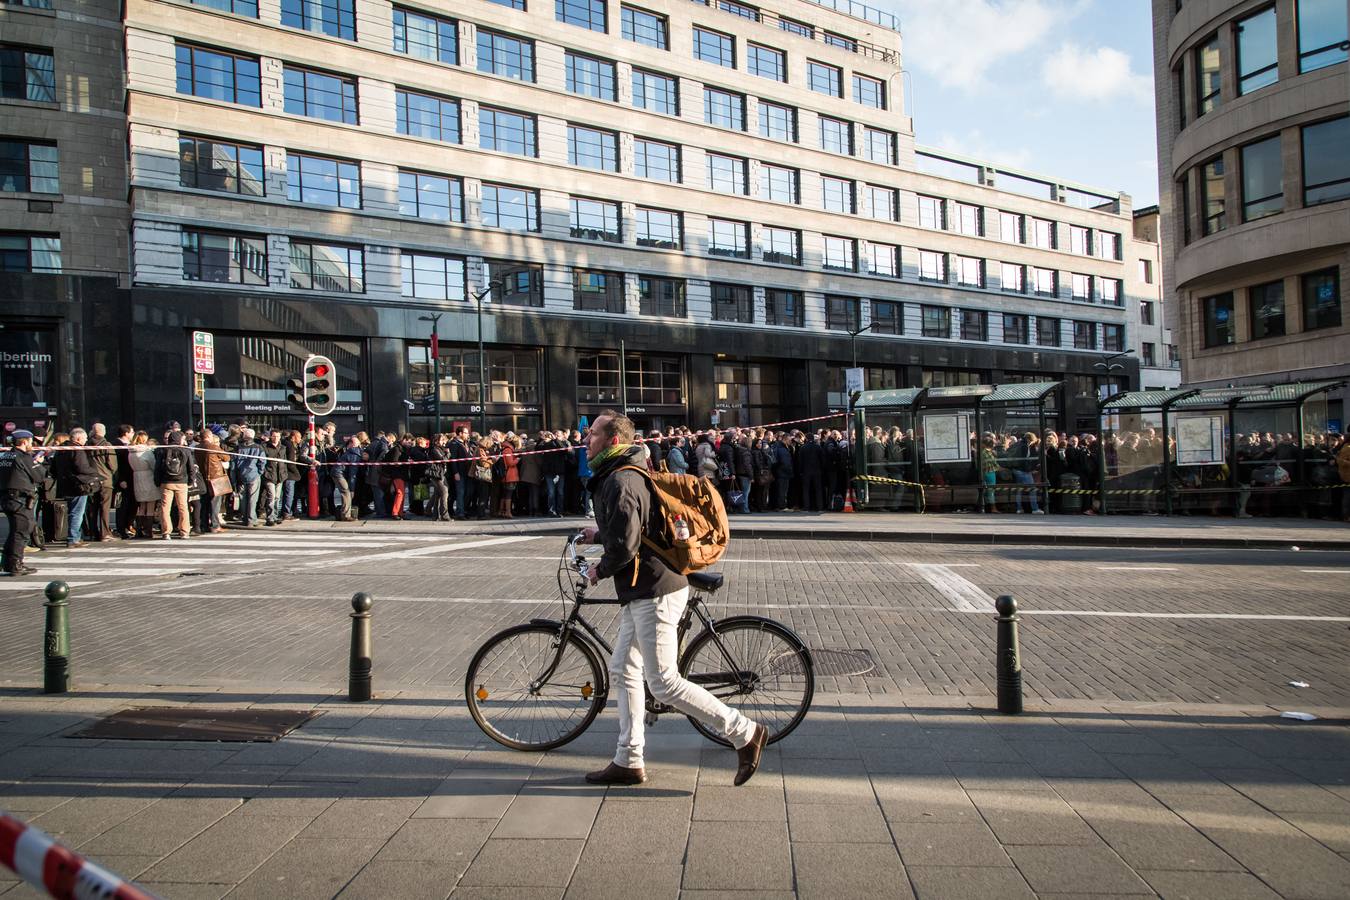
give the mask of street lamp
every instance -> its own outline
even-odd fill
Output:
[[[870,322],[866,325],[849,331],[851,345],[852,367],[857,369],[857,362],[856,339],[861,333],[872,330],[876,322]]]
[[[473,294],[477,309],[478,378],[480,415],[480,435],[487,435],[486,418],[485,361],[483,330],[483,300],[490,295],[494,287],[501,287],[503,283],[499,280],[491,280],[482,291]]]
[[[1116,362],[1116,360],[1134,353],[1133,349],[1126,350],[1114,353],[1094,363],[1093,367],[1102,371],[1102,377],[1109,382],[1112,380],[1111,373],[1118,370],[1125,370],[1126,366],[1122,363]],[[1099,400],[1105,399],[1099,397]]]
[[[430,350],[432,359],[435,423],[434,434],[440,434],[442,426],[439,367],[438,321],[444,313],[419,316],[419,321],[428,321],[432,323]]]

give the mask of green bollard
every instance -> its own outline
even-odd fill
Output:
[[[68,605],[69,587],[64,581],[53,581],[48,584],[45,590],[46,625],[44,645],[44,660],[43,687],[44,693],[51,694],[68,692],[70,688],[70,650]]]

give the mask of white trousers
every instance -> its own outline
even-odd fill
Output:
[[[620,727],[614,763],[620,766],[634,768],[644,766],[644,677],[655,699],[699,720],[719,731],[737,748],[745,746],[753,738],[756,723],[722,702],[705,690],[680,676],[677,666],[677,626],[688,602],[689,588],[656,598],[632,601],[623,607],[619,619],[619,629],[610,668],[612,685],[617,699]]]

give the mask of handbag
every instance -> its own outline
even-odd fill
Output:
[[[420,482],[413,486],[413,499],[419,501],[428,501],[430,494],[430,488],[428,484],[424,482]]]
[[[472,473],[475,479],[485,482],[491,482],[493,479],[491,463],[486,464],[475,464],[472,469]]]
[[[211,496],[215,497],[227,495],[233,493],[233,487],[227,475],[221,475],[209,479],[208,483]]]

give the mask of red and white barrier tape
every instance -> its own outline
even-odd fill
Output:
[[[80,856],[56,842],[44,832],[4,813],[0,813],[0,862],[12,870],[30,885],[59,900],[155,900],[154,896]]]

